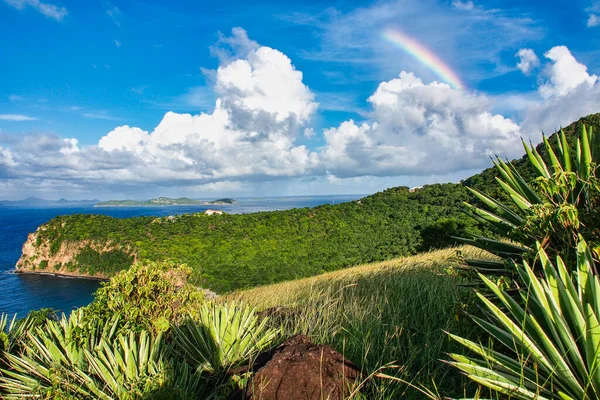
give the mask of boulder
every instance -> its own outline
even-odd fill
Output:
[[[246,400],[342,400],[350,394],[353,384],[360,378],[360,372],[357,367],[330,346],[314,344],[307,336],[298,335],[289,339],[275,350],[269,360],[257,370],[247,387]],[[255,368],[259,366],[255,364]]]

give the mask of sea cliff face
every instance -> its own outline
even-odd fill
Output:
[[[22,254],[16,265],[15,273],[38,274],[49,274],[63,276],[81,277],[99,279],[107,279],[112,275],[103,271],[98,271],[94,268],[90,270],[82,262],[82,254],[91,254],[98,259],[116,252],[122,253],[129,257],[130,263],[123,263],[122,267],[126,268],[138,260],[138,255],[128,246],[124,246],[109,242],[100,242],[89,240],[83,240],[71,242],[62,242],[59,247],[53,249],[49,241],[40,240],[39,233],[44,230],[46,226],[42,225],[34,233],[30,233],[22,248]]]

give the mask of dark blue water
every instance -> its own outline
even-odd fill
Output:
[[[89,304],[93,298],[93,293],[101,283],[92,280],[36,275],[20,275],[11,273],[21,254],[21,249],[29,233],[34,232],[38,226],[57,216],[76,213],[93,214],[102,214],[120,218],[139,216],[163,216],[199,212],[209,208],[222,210],[228,213],[246,213],[289,209],[344,202],[363,197],[357,194],[348,196],[323,196],[250,199],[239,199],[237,204],[226,206],[197,206],[149,207],[107,207],[39,208],[0,208],[0,313],[17,314],[24,317],[31,310],[48,307],[67,312],[77,307]]]

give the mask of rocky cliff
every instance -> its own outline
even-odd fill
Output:
[[[104,269],[100,269],[91,264],[113,261],[110,270],[118,270],[127,268],[138,260],[138,255],[129,247],[110,242],[100,242],[89,240],[81,240],[73,242],[62,241],[59,246],[53,245],[48,241],[41,239],[40,234],[45,228],[43,224],[35,233],[30,233],[22,248],[22,254],[16,265],[16,273],[48,274],[99,279],[108,279],[112,274]]]

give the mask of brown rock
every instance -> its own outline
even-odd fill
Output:
[[[361,376],[358,368],[331,347],[326,345],[317,345],[311,342],[309,338],[303,335],[298,335],[291,338],[277,348],[268,362],[257,371],[248,385],[246,399],[259,400],[342,400],[350,394],[352,385]]]

